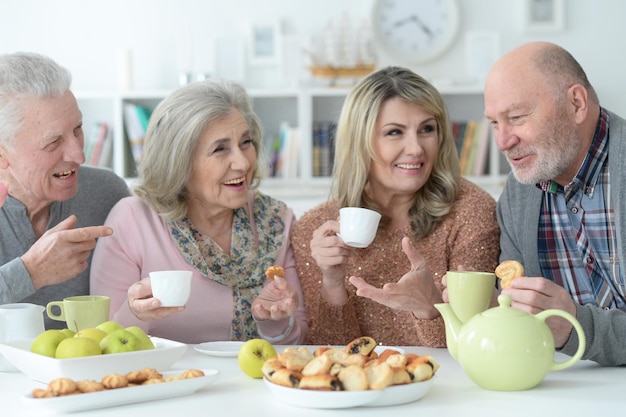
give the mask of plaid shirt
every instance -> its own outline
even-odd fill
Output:
[[[607,114],[602,108],[598,124],[590,150],[572,182],[563,187],[552,181],[546,181],[536,185],[544,191],[539,222],[538,240],[539,260],[543,276],[559,284],[568,290],[574,299],[581,304],[594,304],[606,309],[617,308],[626,311],[626,288],[623,275],[619,265],[614,217],[616,213],[612,205],[608,166],[608,140],[609,122]]]

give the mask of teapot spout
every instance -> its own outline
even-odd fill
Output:
[[[459,318],[457,317],[449,303],[439,303],[433,305],[440,313],[443,318],[445,326],[446,342],[448,350],[452,357],[456,360],[458,360],[457,354],[458,350],[458,336],[463,325]]]

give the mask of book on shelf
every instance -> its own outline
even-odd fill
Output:
[[[280,124],[278,136],[273,140],[270,150],[270,159],[269,176],[274,177],[296,179],[299,175],[299,129],[296,127],[291,127],[288,123],[284,122]]]
[[[113,143],[112,130],[109,128],[107,128],[106,136],[103,144],[101,150],[98,160],[98,166],[103,167],[112,167],[113,160],[112,155],[113,157]]]
[[[466,122],[466,126],[462,142],[462,146],[461,151],[459,157],[459,161],[462,175],[466,175],[467,167],[470,153],[472,145],[472,141],[474,136],[474,131],[476,128],[476,123],[473,119]]]
[[[268,154],[269,156],[268,177],[276,177],[278,172],[279,166],[280,139],[279,136],[273,136],[269,142]]]
[[[143,142],[151,112],[148,108],[131,102],[126,102],[124,105],[124,123],[128,140],[129,140],[133,157],[135,163],[139,163],[141,159],[143,151]]]
[[[456,121],[452,123],[452,133],[455,140],[458,155],[460,156],[462,148],[465,131],[467,125],[467,121]]]
[[[312,144],[312,156],[313,176],[320,177],[330,176],[332,172],[334,157],[335,143],[336,123],[327,121],[313,121]]]
[[[473,170],[470,174],[476,176],[488,174],[488,169],[489,149],[491,138],[491,125],[487,119],[483,119],[480,123],[480,128],[478,134],[477,142],[475,147],[476,151],[473,162]]]
[[[479,120],[455,121],[452,125],[452,132],[456,143],[460,166],[462,175],[473,175],[477,176],[486,174],[488,169],[488,158],[490,134],[490,126],[487,119]]]
[[[100,130],[100,121],[93,124],[89,135],[85,135],[84,144],[85,164],[89,164],[91,160],[91,156],[93,152],[95,146],[95,142],[97,141]]]
[[[92,166],[110,166],[112,157],[112,139],[111,130],[106,122],[96,122],[92,127],[92,131],[85,144],[84,153],[85,151],[85,163]]]

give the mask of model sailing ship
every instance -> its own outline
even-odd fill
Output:
[[[309,54],[311,59],[310,71],[314,77],[328,78],[331,85],[335,85],[339,79],[350,79],[355,80],[368,74],[376,68],[376,53],[371,32],[369,26],[366,22],[361,23],[358,28],[354,27],[348,15],[344,14],[339,25],[335,25],[332,19],[327,22],[321,41],[313,52]]]

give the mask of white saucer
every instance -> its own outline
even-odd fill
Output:
[[[205,342],[194,346],[195,350],[201,353],[213,356],[226,357],[237,357],[240,348],[244,342],[240,341],[216,341],[214,342]]]

